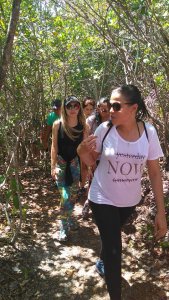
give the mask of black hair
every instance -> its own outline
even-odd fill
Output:
[[[62,104],[62,101],[58,98],[54,99],[51,103],[52,108],[53,107],[60,108]]]
[[[108,105],[109,101],[109,98],[107,97],[101,97],[97,102],[97,104],[98,108],[100,104],[107,103]]]
[[[82,102],[82,107],[84,108],[87,106],[85,105],[89,105],[88,104],[93,106],[94,108],[95,106],[95,101],[92,97],[88,96],[84,97],[84,98]],[[85,103],[88,102],[87,104]]]
[[[101,104],[105,103],[109,104],[109,100],[110,101],[108,97],[101,97],[97,102],[97,106],[98,108]],[[96,124],[99,125],[102,123],[101,117],[99,112],[96,110],[95,115],[96,120]]]
[[[147,109],[143,99],[141,95],[141,93],[139,89],[134,85],[130,84],[125,84],[116,89],[115,90],[120,93],[120,94],[126,98],[126,100],[133,104],[138,104],[138,108],[136,114],[136,120],[141,120],[150,117],[150,115]]]

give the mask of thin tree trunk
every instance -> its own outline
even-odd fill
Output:
[[[2,89],[5,79],[7,72],[9,64],[10,66],[12,51],[13,43],[16,30],[18,21],[19,20],[20,6],[22,0],[13,0],[13,3],[11,17],[9,24],[6,41],[3,52],[2,59],[0,67],[0,90]]]

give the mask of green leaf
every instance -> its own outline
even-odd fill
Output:
[[[26,216],[27,210],[24,206],[24,208],[22,208],[22,216],[24,220],[26,220]]]
[[[164,249],[168,249],[169,247],[169,242],[167,241],[162,241],[161,243],[160,241],[160,246]]]
[[[4,181],[5,180],[5,176],[4,175],[0,175],[0,183],[1,185]]]
[[[13,198],[13,203],[15,208],[18,209],[19,209],[19,199],[18,195],[14,195]]]
[[[5,29],[5,24],[3,20],[1,18],[0,21],[0,26],[4,31]]]
[[[7,190],[5,194],[7,200],[9,200],[11,198],[12,192],[11,190]]]
[[[15,178],[12,178],[10,182],[10,186],[13,192],[17,191],[17,183]]]

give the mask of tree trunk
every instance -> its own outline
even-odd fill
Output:
[[[1,90],[4,83],[8,67],[10,65],[11,59],[12,50],[14,38],[18,21],[19,20],[20,6],[22,0],[13,0],[13,3],[11,17],[8,29],[6,41],[3,52],[2,59],[0,67],[0,90]]]

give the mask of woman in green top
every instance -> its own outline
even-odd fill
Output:
[[[61,105],[62,103],[60,99],[55,99],[52,103],[52,107],[53,111],[48,114],[45,127],[43,129],[41,134],[41,138],[43,147],[47,152],[48,150],[48,141],[50,136],[52,132],[52,128],[53,124],[55,121],[60,119],[61,109]]]

